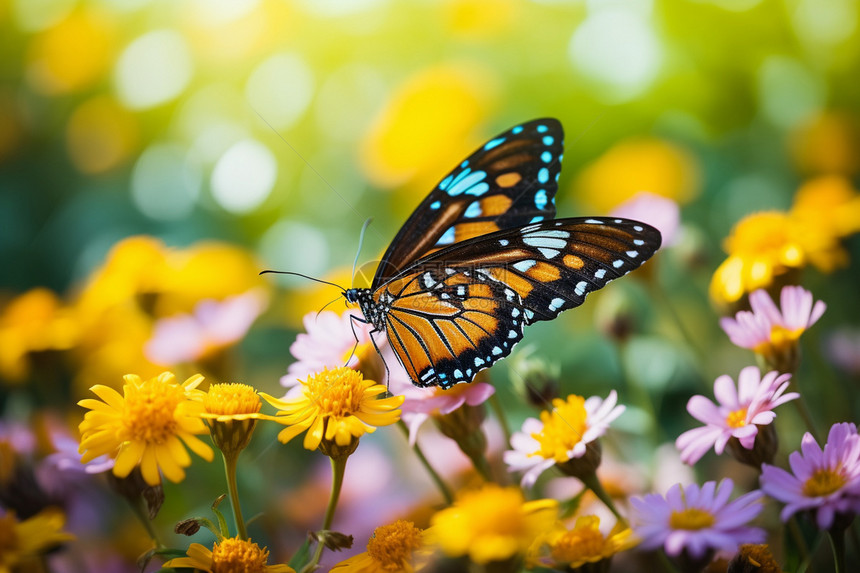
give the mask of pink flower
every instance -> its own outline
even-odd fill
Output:
[[[144,350],[147,358],[154,363],[165,365],[192,362],[211,352],[235,343],[245,335],[253,323],[266,307],[267,301],[265,294],[258,290],[251,290],[242,294],[227,298],[222,301],[208,299],[198,302],[192,314],[181,314],[160,319],[155,323],[153,333]]]
[[[350,317],[361,317],[361,313],[348,310],[340,315],[331,311],[311,312],[302,317],[306,332],[298,335],[295,342],[290,346],[290,351],[296,361],[288,367],[287,374],[280,379],[281,385],[290,388],[294,387],[299,379],[317,373],[323,369],[345,366],[362,371],[365,377],[381,383],[399,386],[403,383],[410,384],[410,379],[388,344],[384,333],[375,333],[371,340],[372,325],[355,320]],[[389,378],[386,380],[386,365]]]
[[[735,345],[742,347],[761,351],[767,347],[784,345],[788,343],[795,343],[803,332],[817,322],[826,309],[826,304],[822,301],[813,302],[813,294],[799,286],[784,286],[780,295],[781,311],[775,304],[765,290],[759,289],[749,294],[749,300],[752,311],[739,311],[734,318],[725,317],[720,320],[720,325]]]
[[[554,399],[551,410],[541,412],[541,419],[530,418],[526,419],[520,432],[515,432],[511,438],[512,450],[504,452],[504,461],[509,467],[509,471],[525,471],[522,480],[522,485],[527,488],[533,485],[541,473],[558,463],[563,463],[575,458],[582,458],[587,450],[587,446],[605,433],[610,423],[623,413],[625,406],[617,405],[617,393],[613,390],[606,399],[594,396],[586,400],[582,396],[570,395],[566,400]]]
[[[642,549],[653,549],[662,546],[668,555],[675,557],[685,551],[695,559],[703,558],[710,551],[722,550],[733,551],[742,543],[761,543],[767,538],[763,529],[746,525],[762,511],[763,505],[757,502],[764,495],[761,491],[755,490],[729,502],[733,487],[733,481],[727,478],[718,485],[713,481],[706,482],[700,489],[695,483],[684,487],[678,484],[671,487],[665,498],[657,494],[650,494],[640,498],[632,498],[631,524],[634,531],[642,540]]]
[[[797,392],[784,393],[788,386],[791,375],[772,371],[761,377],[758,367],[750,366],[740,371],[737,388],[729,375],[718,376],[714,384],[714,393],[718,405],[701,395],[692,396],[686,408],[690,414],[705,425],[688,431],[680,435],[676,441],[676,446],[681,452],[681,458],[686,464],[694,465],[712,446],[717,454],[722,454],[731,437],[737,438],[742,446],[748,450],[752,449],[760,426],[770,424],[776,416],[772,410],[777,406],[799,397]]]
[[[811,434],[807,432],[802,439],[801,450],[793,452],[789,457],[792,474],[778,467],[765,464],[762,469],[761,481],[763,491],[772,497],[786,504],[781,513],[782,520],[787,521],[790,516],[799,511],[810,510],[815,516],[816,523],[820,529],[830,529],[837,513],[854,515],[860,512],[860,439],[855,423],[837,423],[831,427],[823,451]]]
[[[439,388],[425,388],[417,387],[410,383],[399,380],[395,383],[394,380],[390,388],[390,392],[404,395],[406,399],[401,407],[402,418],[409,428],[409,446],[414,446],[416,442],[418,431],[422,424],[434,415],[448,415],[464,405],[477,406],[481,405],[495,393],[494,387],[484,382],[477,382],[458,384],[446,391]]]
[[[632,219],[647,223],[658,229],[662,236],[662,243],[664,247],[674,244],[680,222],[680,211],[677,203],[670,199],[646,191],[642,191],[614,209],[610,214],[611,216]]]
[[[837,367],[846,372],[855,376],[860,375],[860,329],[854,328],[840,328],[827,338],[826,352],[830,359]]]

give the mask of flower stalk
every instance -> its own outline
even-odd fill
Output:
[[[248,541],[246,525],[242,514],[238,492],[237,479],[237,462],[240,451],[222,451],[229,495],[238,537],[243,540]]]
[[[329,501],[325,513],[321,533],[323,536],[331,529],[337,504],[339,499],[345,473],[346,464],[349,454],[340,456],[330,458],[332,473],[332,486]],[[311,561],[301,569],[299,573],[311,573],[317,569],[325,544],[321,538],[318,543]]]

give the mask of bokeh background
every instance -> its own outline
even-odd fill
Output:
[[[360,262],[378,258],[410,212],[449,169],[493,134],[533,117],[558,117],[567,131],[558,198],[560,216],[604,215],[641,190],[669,198],[680,207],[681,223],[674,242],[640,278],[621,281],[552,323],[529,328],[524,344],[534,356],[556,364],[563,389],[589,395],[617,388],[628,402],[636,393],[625,386],[631,372],[655,398],[655,411],[633,407],[622,420],[621,453],[654,468],[637,440],[669,441],[691,423],[683,407],[692,393],[705,392],[717,374],[736,374],[752,358],[729,344],[716,319],[731,307],[707,294],[714,270],[725,259],[722,243],[738,220],[759,210],[789,210],[797,190],[810,183],[840,186],[855,194],[860,158],[860,6],[854,0],[0,0],[0,407],[5,425],[43,420],[72,429],[83,415],[74,405],[94,383],[118,386],[127,372],[151,376],[169,367],[181,375],[201,371],[214,380],[247,382],[277,395],[302,318],[338,296],[338,290],[298,279],[256,275],[264,268],[299,272],[348,285],[362,223],[372,216]],[[857,401],[838,398],[858,388],[858,240],[848,236],[839,264],[806,270],[800,280],[831,308],[809,340],[804,383],[821,422],[858,419]],[[320,514],[296,501],[298,495],[325,497],[312,469],[296,464],[301,448],[261,444],[255,456],[284,463],[275,477],[250,466],[243,477],[261,493],[249,505],[264,510],[263,494],[273,496],[295,538],[267,523],[274,551],[288,553]],[[204,300],[235,303],[228,334],[207,333],[189,350],[154,343],[176,317],[198,312]],[[218,485],[169,497],[164,523],[202,512],[219,490]],[[489,373],[515,422],[524,417],[509,368],[530,368],[514,356]],[[400,500],[420,497],[403,484],[411,474],[389,463],[377,486]],[[619,346],[606,332],[621,313],[635,334]],[[370,466],[378,471],[391,448],[406,447],[394,437],[381,443]],[[135,556],[142,543],[126,540],[116,564]],[[833,358],[831,338],[840,335],[841,360]]]

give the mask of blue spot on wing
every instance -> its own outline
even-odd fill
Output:
[[[482,184],[487,188],[477,193],[471,191],[472,188],[478,186],[482,180],[486,178],[486,172],[482,171],[478,171],[472,172],[467,168],[456,177],[447,190],[447,193],[452,196],[456,196],[466,192],[471,192],[471,194],[480,194],[486,191],[489,187],[486,183]]]
[[[455,230],[454,226],[448,228],[445,232],[439,239],[436,244],[439,245],[444,245],[453,244],[455,240]]]
[[[439,209],[441,205],[441,201],[438,201],[438,200],[432,203],[431,202],[430,208],[436,210],[434,209]]]
[[[535,204],[538,209],[542,209],[546,206],[547,202],[547,194],[545,190],[541,189],[536,192],[535,197]]]
[[[468,207],[463,215],[467,218],[472,218],[480,216],[482,212],[481,207],[479,201],[473,201]]]
[[[548,151],[543,151],[541,155],[541,160],[545,163],[550,163],[552,159],[552,153]]]
[[[547,135],[548,136],[544,136],[542,140],[544,144],[548,146],[553,144],[554,140],[555,139],[551,136]]]
[[[540,184],[546,183],[549,179],[549,173],[548,169],[544,167],[540,169],[537,177]]]
[[[522,132],[523,131],[523,127],[521,126],[516,126],[511,130],[512,134],[516,135]]]
[[[484,149],[485,150],[490,150],[504,143],[505,139],[504,137],[502,137],[491,140],[485,144]]]
[[[542,216],[535,216],[530,220],[530,224],[532,223],[536,223],[544,220],[544,217]]]
[[[536,128],[539,133],[544,133],[548,131],[548,127],[544,125],[538,125],[537,128]]]

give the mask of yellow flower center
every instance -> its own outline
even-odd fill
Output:
[[[205,411],[212,414],[228,415],[258,413],[261,408],[261,401],[254,388],[248,385],[235,383],[212,385],[203,400]]]
[[[540,449],[530,454],[540,456],[546,459],[554,459],[558,462],[563,462],[569,459],[569,452],[576,444],[580,442],[584,433],[587,429],[587,412],[584,406],[584,397],[572,395],[565,401],[559,398],[553,399],[553,411],[541,411],[541,421],[543,425],[542,431],[531,435],[540,443]]]
[[[229,538],[215,544],[212,554],[212,573],[263,573],[266,569],[266,565],[268,557],[268,550],[261,547],[249,540],[243,540],[236,538]]]
[[[180,385],[164,381],[163,377],[156,377],[137,384],[129,384],[125,386],[126,394],[122,419],[127,439],[159,444],[176,435],[177,431],[177,423],[175,417],[175,412],[178,405],[186,400],[185,388]]]
[[[404,569],[404,564],[410,560],[413,552],[421,546],[422,538],[422,530],[418,528],[410,521],[399,520],[394,523],[376,528],[367,546],[367,554],[385,571],[400,571]]]
[[[593,519],[585,521],[582,527],[579,519],[575,528],[564,533],[559,539],[555,541],[551,549],[551,555],[554,561],[561,563],[571,563],[585,561],[601,557],[611,552],[606,539],[599,529],[599,520]]]
[[[8,513],[0,518],[0,563],[4,563],[3,554],[10,553],[18,548],[18,536],[16,530],[16,519],[12,513]]]
[[[808,497],[817,497],[826,496],[835,492],[845,485],[846,481],[838,467],[836,470],[823,468],[815,471],[811,477],[803,484],[803,494]]]
[[[670,527],[673,529],[696,530],[704,529],[712,526],[715,522],[714,516],[706,511],[696,508],[689,508],[679,512],[677,511],[672,512],[670,519]]]
[[[351,416],[360,409],[364,388],[374,382],[364,380],[360,372],[344,367],[340,367],[330,370],[326,370],[311,376],[304,383],[306,396],[314,401],[324,415],[336,417],[344,417]]]
[[[730,412],[726,418],[726,422],[729,428],[738,428],[742,427],[746,425],[747,408],[743,408]]]

